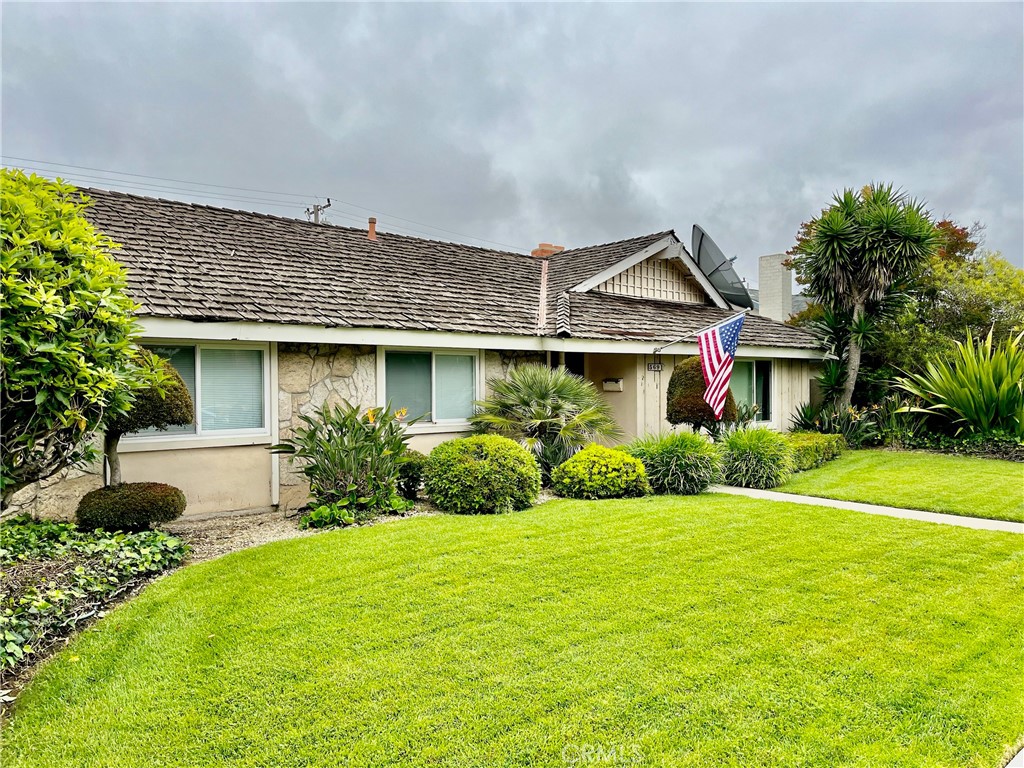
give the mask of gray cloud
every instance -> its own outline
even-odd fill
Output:
[[[701,223],[756,281],[755,256],[788,248],[800,223],[821,208],[835,190],[876,180],[892,181],[928,202],[936,214],[988,224],[986,245],[1021,263],[1024,240],[1024,7],[1018,4],[610,5],[213,5],[5,5],[3,30],[3,153],[9,155],[240,187],[308,193],[309,200],[223,191],[219,199],[196,200],[299,216],[316,194],[333,197],[332,220],[341,225],[364,221],[368,212],[340,200],[373,209],[384,227],[454,237],[395,217],[526,248],[541,240],[579,245],[673,227],[686,240],[692,222]],[[181,191],[123,187],[129,191],[189,198]]]

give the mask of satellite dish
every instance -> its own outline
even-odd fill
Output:
[[[700,226],[694,224],[692,232],[692,253],[700,269],[727,302],[737,307],[753,309],[753,302],[745,286],[733,268],[732,263],[736,258],[729,259]]]

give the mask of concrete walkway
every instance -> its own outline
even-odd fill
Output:
[[[1024,534],[1024,523],[1004,521],[931,512],[809,496],[762,490],[725,486],[715,486],[709,489],[713,492],[730,494],[775,501],[822,506],[913,520],[951,525],[975,529],[1007,532]]]

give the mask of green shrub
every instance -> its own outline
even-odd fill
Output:
[[[138,305],[128,296],[125,270],[110,254],[117,245],[91,225],[84,214],[89,202],[72,186],[13,169],[0,170],[0,206],[3,225],[0,252],[0,313],[3,331],[0,335],[0,406],[4,424],[0,434],[0,510],[16,491],[91,456],[91,436],[103,421],[128,406],[131,390],[150,384],[153,371],[138,366],[134,343],[142,331],[133,316]]]
[[[642,462],[654,493],[691,495],[701,493],[721,478],[722,460],[720,449],[700,433],[678,432],[656,436],[649,436],[635,440],[625,447],[625,451]]]
[[[0,599],[0,675],[6,676],[34,659],[56,641],[96,615],[104,604],[161,571],[178,565],[188,552],[187,546],[179,539],[159,531],[109,534],[80,530],[70,523],[33,520],[26,515],[0,523],[0,570],[4,586]]]
[[[479,412],[470,419],[478,429],[514,439],[534,454],[541,468],[543,482],[547,484],[552,469],[598,437],[616,437],[621,433],[613,418],[610,406],[591,382],[562,368],[553,369],[545,365],[529,364],[513,367],[506,378],[493,378],[488,383],[493,393],[489,398],[478,403]]]
[[[600,499],[644,496],[652,491],[642,462],[624,451],[613,449],[597,444],[591,444],[552,471],[552,488],[560,496],[581,499]]]
[[[428,461],[428,457],[420,452],[411,449],[407,449],[404,456],[404,460],[399,466],[399,476],[398,485],[401,495],[406,499],[412,501],[416,499],[425,474]]]
[[[774,488],[784,483],[793,472],[793,453],[786,440],[781,434],[763,427],[737,430],[728,436],[725,441],[724,465],[723,474],[727,485],[763,489]]]
[[[289,455],[300,460],[302,473],[308,478],[315,509],[326,506],[336,510],[348,510],[354,522],[362,522],[382,513],[395,513],[406,509],[411,505],[398,492],[400,468],[407,449],[406,425],[403,421],[405,410],[392,411],[390,406],[369,409],[362,413],[360,407],[346,402],[335,407],[327,406],[314,417],[303,415],[299,417],[306,425],[295,430],[294,437],[270,448],[271,452]],[[349,515],[339,513],[336,517],[339,523],[345,521]]]
[[[834,434],[824,434],[813,432],[794,432],[785,436],[786,440],[793,452],[794,471],[803,471],[818,467],[838,457],[846,447],[844,438],[840,435]]]
[[[85,530],[102,529],[108,531],[141,531],[150,528],[153,523],[169,522],[181,516],[186,507],[186,499],[181,489],[162,483],[138,482],[102,488],[89,492],[81,499],[76,514],[76,523]]]
[[[540,471],[534,456],[513,440],[495,435],[481,435],[450,440],[434,448],[429,457],[424,488],[433,503],[442,510],[462,514],[500,513],[528,508],[535,502],[540,488]]]
[[[842,435],[850,448],[858,448],[879,444],[881,437],[878,422],[878,408],[859,408],[854,406],[844,407],[836,405],[817,407],[806,404],[801,404],[791,422],[795,431],[807,431]]]
[[[321,505],[311,509],[299,519],[299,525],[300,529],[333,527],[356,524],[357,520],[354,511],[346,504],[333,503]]]
[[[719,422],[711,408],[703,399],[707,388],[704,380],[699,357],[692,357],[684,360],[676,365],[670,378],[667,390],[667,420],[672,424],[688,424],[696,431],[706,429],[710,432],[715,432],[719,427]],[[734,395],[729,390],[722,416],[723,422],[736,422],[738,417]]]
[[[946,416],[968,431],[983,435],[997,431],[1024,438],[1024,332],[994,345],[991,331],[984,341],[975,341],[969,331],[966,342],[957,342],[955,353],[949,358],[928,363],[925,373],[912,375],[898,380],[898,387],[923,400],[926,405],[925,411]]]

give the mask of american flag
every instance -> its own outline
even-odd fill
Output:
[[[707,387],[704,398],[715,414],[716,419],[720,420],[725,406],[734,360],[745,315],[741,313],[699,333],[697,338],[703,376]]]

